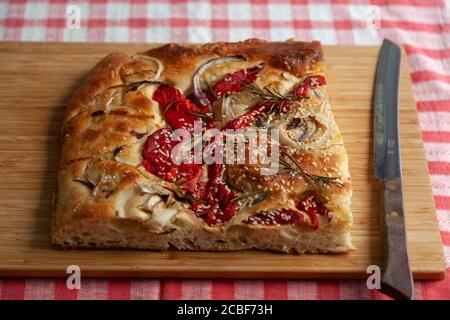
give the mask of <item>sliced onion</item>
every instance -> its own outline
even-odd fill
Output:
[[[204,63],[198,68],[194,74],[193,79],[193,90],[195,95],[199,101],[201,105],[206,106],[210,105],[210,101],[208,100],[207,96],[203,91],[201,87],[200,80],[201,75],[209,68],[214,65],[221,63],[232,61],[240,61],[245,60],[245,57],[237,55],[235,56],[228,56],[215,58],[208,61]]]
[[[150,56],[142,55],[135,55],[131,57],[134,60],[146,60],[154,62],[156,65],[156,70],[150,70],[152,69],[137,71],[139,72],[133,72],[128,74],[124,74],[122,77],[126,83],[132,83],[141,81],[146,80],[158,80],[160,77],[163,70],[163,66],[161,62],[156,58]],[[148,72],[150,71],[151,73]]]
[[[221,100],[221,104],[220,111],[221,112],[220,116],[224,124],[231,120],[233,120],[244,114],[248,111],[249,105],[252,103],[242,103],[240,100],[236,101],[236,96],[231,95],[224,95],[219,101]],[[215,107],[215,105],[212,106]]]
[[[222,99],[222,114],[225,118],[225,121],[233,120],[236,117],[231,107],[231,98],[227,95],[225,95]]]
[[[119,99],[122,104],[124,94],[130,91],[134,88],[136,90],[140,89],[144,85],[151,85],[149,84],[157,85],[166,84],[160,81],[154,80],[143,80],[131,83],[125,83],[109,87],[100,93],[95,97],[95,103],[99,105],[104,107],[103,112],[107,113],[118,103],[113,103],[115,99]],[[105,99],[106,97],[107,101],[101,99]],[[109,96],[106,95],[109,94]]]
[[[285,145],[300,149],[305,149],[318,148],[326,144],[330,140],[333,133],[333,127],[331,123],[318,115],[313,116],[309,116],[296,120],[299,122],[293,127],[289,124],[295,119],[291,119],[282,123],[279,127],[280,137],[280,142]]]

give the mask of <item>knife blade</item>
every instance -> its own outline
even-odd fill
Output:
[[[412,299],[413,291],[413,280],[409,260],[406,237],[405,214],[403,206],[401,161],[400,154],[398,98],[401,55],[401,49],[394,43],[385,39],[383,43],[379,54],[376,72],[373,103],[374,109],[374,164],[375,176],[379,179],[382,186],[381,201],[381,222],[385,251],[385,258],[381,281],[381,292],[395,298],[404,299]]]

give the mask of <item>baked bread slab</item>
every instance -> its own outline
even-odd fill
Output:
[[[342,253],[352,249],[350,231],[352,220],[350,205],[352,191],[346,151],[328,101],[322,50],[319,42],[267,42],[255,39],[236,43],[214,43],[202,45],[186,45],[168,44],[131,56],[121,53],[109,54],[95,66],[68,106],[61,128],[61,158],[58,170],[58,186],[55,196],[51,235],[53,243],[66,248],[129,248],[163,250],[173,247],[182,250],[229,250],[256,249],[282,251],[288,253]],[[173,149],[167,134],[180,127],[189,131],[193,120],[202,120],[206,127],[219,129],[223,138],[227,129],[255,130],[258,135],[276,130],[279,134],[279,169],[273,174],[262,174],[264,163],[245,163],[177,165],[164,156]]]

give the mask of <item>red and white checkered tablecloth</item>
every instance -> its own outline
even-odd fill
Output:
[[[115,0],[12,0],[8,1],[0,0],[0,40],[127,42],[181,42],[232,41],[255,37],[273,40],[282,40],[293,37],[309,40],[317,39],[326,44],[377,44],[384,38],[392,39],[406,47],[429,168],[447,264],[450,269],[450,7],[450,0],[318,0],[283,0],[279,1],[257,0],[246,2],[239,0],[156,1],[136,0],[127,1]],[[0,299],[386,299],[382,294],[366,288],[365,281],[315,281],[225,280],[82,279],[81,290],[67,290],[65,279],[2,279],[0,283]],[[416,282],[416,299],[450,299],[450,277],[442,281]],[[81,19],[81,29],[66,28],[66,10],[69,5],[77,5]]]

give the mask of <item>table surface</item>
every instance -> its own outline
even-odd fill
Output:
[[[77,1],[77,7],[64,0],[10,1],[0,2],[0,40],[11,41],[146,42],[181,42],[234,41],[254,37],[272,40],[282,40],[293,37],[308,40],[316,39],[325,44],[379,44],[383,38],[388,38],[405,46],[408,58],[437,213],[448,267],[450,267],[450,36],[449,9],[442,0],[414,1],[414,6],[405,0],[309,1],[305,0],[269,2],[228,0],[220,4],[214,1],[157,1],[150,3],[143,1]],[[235,280],[82,279],[80,290],[68,290],[65,279],[4,279],[0,280],[0,299],[387,299],[383,294],[367,289],[365,281],[311,281]],[[450,299],[450,278],[439,281],[416,281],[415,294],[416,299]],[[0,213],[5,209],[0,202]]]

